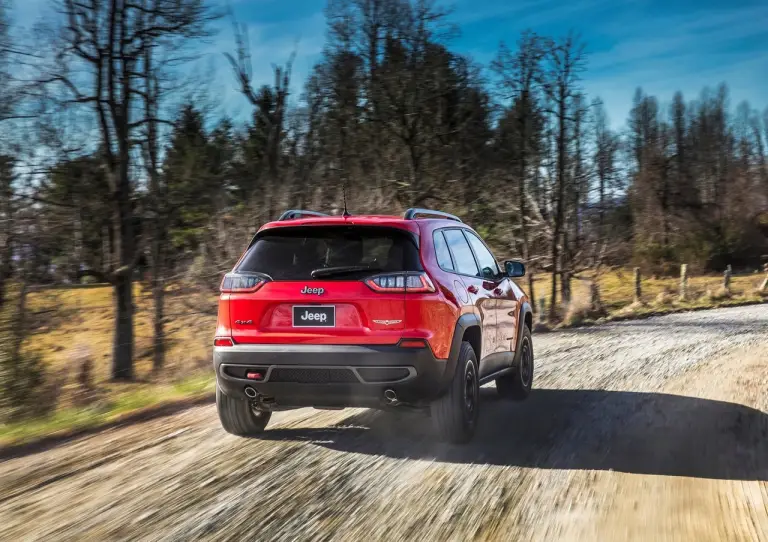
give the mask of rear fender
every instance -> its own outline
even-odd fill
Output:
[[[515,346],[514,366],[517,367],[518,363],[518,358],[517,354],[520,350],[526,318],[530,315],[532,316],[532,306],[526,301],[521,306],[519,316],[517,323]]]
[[[444,392],[450,384],[455,372],[464,335],[468,329],[475,327],[482,332],[481,321],[478,315],[472,313],[462,314],[455,326],[448,361],[442,381],[442,388]],[[475,352],[479,364],[481,352]]]

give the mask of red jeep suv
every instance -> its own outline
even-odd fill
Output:
[[[471,440],[478,420],[479,386],[494,380],[500,395],[520,401],[529,395],[533,378],[532,313],[528,298],[512,279],[525,275],[524,264],[508,260],[502,269],[480,236],[454,216],[437,211],[410,208],[403,216],[328,216],[308,211],[287,211],[278,220],[262,226],[235,267],[222,281],[213,357],[217,381],[217,409],[225,431],[246,437],[263,431],[275,409],[311,406],[318,408],[366,407],[383,409],[410,408],[430,412],[438,433],[447,441],[459,443]]]

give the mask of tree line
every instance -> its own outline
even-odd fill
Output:
[[[676,272],[681,261],[700,271],[759,266],[768,249],[766,237],[768,108],[761,113],[744,102],[732,108],[725,84],[687,101],[679,92],[668,102],[637,90],[624,127],[616,130],[598,96],[587,96],[582,83],[588,76],[588,48],[576,32],[552,37],[528,31],[503,42],[487,67],[450,48],[457,31],[445,9],[433,0],[329,0],[326,10],[327,36],[324,52],[305,82],[293,80],[292,59],[250,58],[247,28],[203,0],[60,1],[55,21],[39,28],[34,48],[15,37],[6,0],[0,4],[0,295],[13,283],[104,281],[114,288],[113,379],[133,379],[134,282],[144,279],[153,298],[154,365],[159,371],[164,363],[165,298],[170,288],[211,293],[258,227],[287,208],[307,208],[339,213],[344,187],[351,212],[399,213],[409,206],[437,207],[460,215],[488,239],[499,255],[524,258],[534,273],[551,275],[551,291],[541,293],[530,272],[526,289],[533,299],[547,295],[551,320],[572,300],[572,281],[581,274],[632,263],[655,275]],[[247,120],[221,117],[186,74],[221,18],[232,21],[233,49],[224,54],[234,85],[252,108]],[[253,86],[253,64],[275,62],[271,84]]]

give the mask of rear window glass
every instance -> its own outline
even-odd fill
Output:
[[[439,266],[445,270],[454,271],[454,268],[446,241],[441,231],[434,232],[434,245]]]
[[[266,274],[274,280],[355,280],[378,272],[421,271],[418,250],[415,243],[408,233],[393,228],[333,226],[325,227],[314,226],[310,228],[296,227],[280,228],[263,233],[248,251],[236,270],[243,272],[256,272]],[[313,278],[312,271],[359,266],[363,269]]]
[[[445,237],[459,273],[472,276],[477,276],[479,272],[474,256],[466,239],[461,230],[456,229],[444,230]]]

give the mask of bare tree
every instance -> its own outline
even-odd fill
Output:
[[[274,219],[275,207],[273,195],[280,183],[281,176],[280,165],[281,148],[285,132],[285,124],[291,81],[292,68],[295,57],[295,52],[290,57],[285,66],[273,65],[274,79],[274,86],[264,86],[257,90],[252,86],[252,61],[248,39],[247,26],[238,24],[233,16],[233,29],[236,46],[236,55],[225,53],[238,82],[239,89],[255,109],[255,116],[266,126],[267,136],[265,153],[267,158],[267,170],[261,173],[262,179],[266,184],[258,195],[268,200],[265,206],[267,219]]]
[[[605,238],[607,234],[606,229],[606,212],[608,208],[608,194],[616,174],[616,167],[617,153],[619,149],[619,140],[616,134],[610,129],[607,116],[602,102],[598,101],[593,105],[594,115],[594,160],[598,183],[599,213],[599,234],[601,238]]]
[[[518,226],[522,249],[523,258],[529,261],[531,257],[528,228],[529,214],[527,210],[528,186],[532,173],[531,156],[538,145],[538,134],[534,133],[538,104],[537,92],[542,81],[542,62],[546,53],[544,40],[533,32],[525,31],[519,39],[517,49],[514,53],[510,51],[502,44],[492,67],[500,77],[499,90],[503,98],[512,101],[512,109],[515,119],[517,134],[511,143],[516,147],[513,156],[517,160],[517,164],[510,164],[517,170]],[[533,273],[528,273],[529,296],[535,300]]]
[[[12,269],[14,230],[14,203],[13,198],[14,194],[13,185],[15,179],[14,162],[12,157],[5,155],[0,155],[0,312],[4,304],[7,284],[11,277]]]
[[[115,323],[112,375],[114,379],[131,379],[133,375],[134,332],[133,279],[134,270],[143,253],[145,238],[137,239],[134,194],[135,179],[131,163],[136,131],[155,120],[134,106],[146,93],[140,83],[145,76],[144,64],[147,59],[147,51],[152,49],[158,40],[175,36],[192,38],[202,33],[209,16],[203,0],[140,0],[132,3],[115,0],[87,4],[73,0],[62,0],[63,23],[60,30],[60,54],[46,81],[63,86],[70,93],[68,104],[87,104],[98,118],[101,143],[100,150],[111,191],[115,226],[113,264],[106,274],[114,286]]]
[[[551,43],[547,55],[547,67],[545,73],[544,89],[549,102],[548,113],[554,117],[555,125],[556,170],[553,197],[553,234],[551,244],[552,280],[550,304],[550,319],[554,320],[556,316],[557,283],[558,269],[566,270],[569,263],[563,261],[563,254],[567,254],[565,224],[566,213],[569,154],[568,146],[569,124],[574,120],[571,116],[573,103],[579,94],[578,82],[585,65],[585,46],[576,35],[571,33],[561,40]],[[569,278],[564,275],[560,278],[566,282]]]

